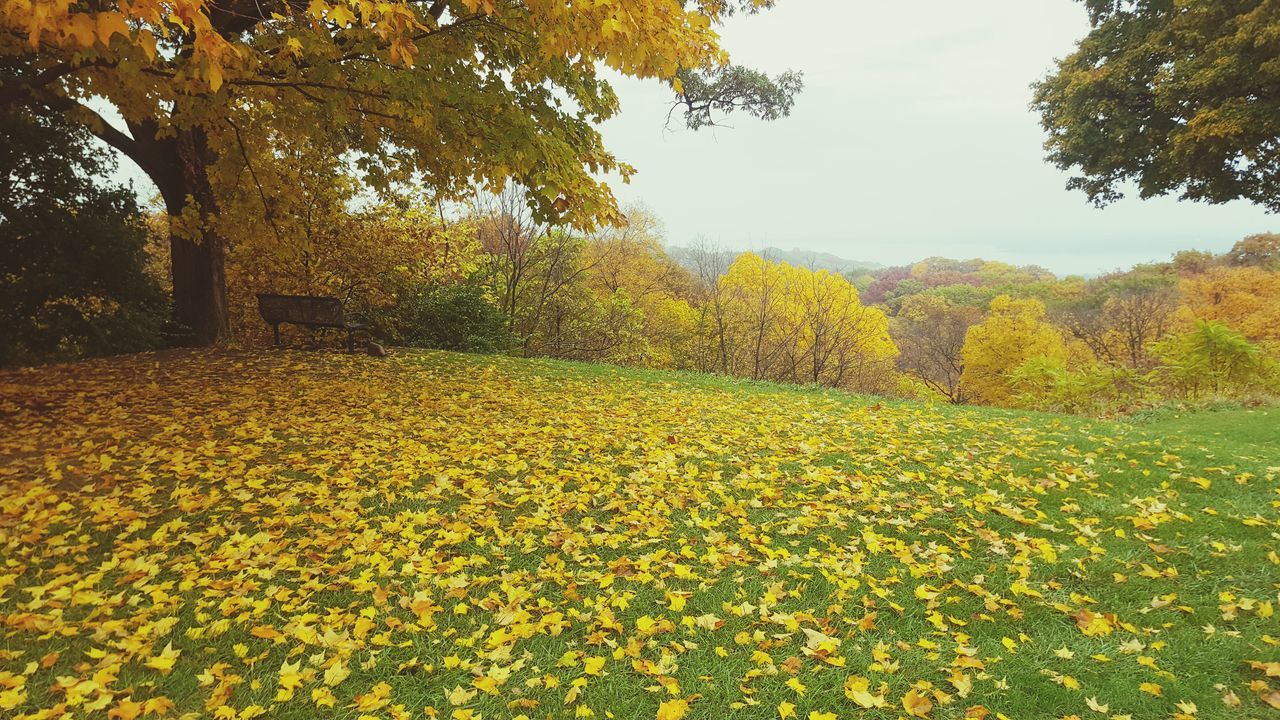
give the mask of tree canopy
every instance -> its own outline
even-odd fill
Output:
[[[1135,183],[1142,198],[1175,193],[1184,199],[1220,203],[1240,198],[1280,211],[1280,96],[1275,91],[1280,75],[1280,4],[1263,0],[1224,0],[1216,2],[1187,2],[1179,0],[1085,0],[1093,28],[1070,55],[1058,61],[1055,71],[1036,85],[1034,104],[1049,135],[1046,145],[1051,162],[1074,173],[1067,187],[1082,190],[1098,205],[1122,198],[1124,184]]]
[[[227,329],[223,258],[227,241],[209,222],[224,201],[229,181],[249,177],[263,196],[290,188],[264,186],[254,169],[256,148],[303,142],[321,144],[331,155],[348,157],[363,181],[377,190],[401,181],[425,184],[446,197],[478,184],[496,188],[512,178],[524,185],[538,218],[586,226],[616,218],[616,205],[600,174],[614,171],[627,178],[634,170],[606,149],[594,125],[618,112],[618,99],[604,77],[604,69],[669,83],[688,103],[748,111],[767,119],[787,113],[799,80],[788,75],[770,92],[771,80],[756,74],[748,85],[723,86],[729,60],[715,29],[729,14],[768,7],[764,0],[714,0],[565,3],[554,0],[450,0],[374,2],[363,0],[153,0],[83,4],[54,0],[14,0],[3,5],[0,61],[9,71],[0,90],[0,105],[38,105],[67,114],[129,157],[156,183],[174,223],[172,244],[175,314],[197,343],[215,342]],[[124,119],[124,128],[114,127],[104,104]],[[701,91],[721,93],[712,101],[695,97]],[[751,95],[735,102],[735,91]]]

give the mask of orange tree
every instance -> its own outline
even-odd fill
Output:
[[[767,119],[786,113],[799,83],[794,73],[773,80],[757,73],[732,72],[715,28],[730,14],[770,6],[771,0],[601,0],[571,3],[560,0],[123,0],[7,0],[0,9],[0,105],[34,104],[64,112],[131,159],[156,183],[169,214],[175,317],[196,344],[212,344],[228,332],[224,262],[227,240],[210,219],[219,215],[221,162],[239,154],[249,166],[250,128],[261,128],[277,137],[324,143],[375,188],[412,180],[448,195],[474,183],[496,187],[512,177],[528,187],[533,208],[544,219],[587,225],[616,216],[614,199],[598,173],[633,171],[605,148],[594,124],[617,113],[618,103],[602,68],[671,84],[692,125],[706,124],[707,112],[742,110]]]

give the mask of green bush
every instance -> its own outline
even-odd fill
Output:
[[[1261,347],[1252,343],[1238,331],[1214,321],[1200,321],[1193,330],[1170,337],[1152,346],[1153,354],[1161,363],[1157,371],[1170,391],[1188,399],[1194,399],[1210,395],[1230,395],[1267,391],[1274,381],[1276,365],[1263,352]]]
[[[511,345],[507,318],[487,296],[483,288],[469,284],[451,285],[425,285],[405,287],[396,290],[394,305],[371,313],[379,337],[396,345],[479,353],[495,353],[507,351]]]
[[[103,187],[94,182],[113,167],[113,161],[82,132],[57,117],[10,111],[0,113],[0,252],[0,326],[6,334],[0,346],[0,365],[23,365],[150,349],[162,344],[161,331],[167,311],[167,299],[155,279],[147,274],[146,228],[131,189],[120,187]]]
[[[1096,416],[1105,416],[1127,413],[1158,401],[1150,376],[1132,368],[1096,363],[1077,370],[1070,370],[1060,358],[1032,357],[1025,361],[1010,373],[1010,383],[1018,406],[1030,409]]]

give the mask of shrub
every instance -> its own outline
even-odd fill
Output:
[[[483,288],[469,284],[442,285],[416,284],[402,287],[396,292],[394,305],[373,312],[372,317],[378,336],[396,345],[480,353],[505,352],[511,345],[507,319],[487,296]]]
[[[1211,321],[1197,321],[1194,329],[1168,338],[1151,346],[1153,353],[1161,362],[1158,373],[1170,390],[1190,399],[1201,397],[1206,394],[1227,395],[1265,390],[1270,376],[1274,371],[1274,363],[1268,361],[1260,346],[1253,344],[1241,333],[1220,323]]]
[[[1062,358],[1036,356],[1026,360],[1010,372],[1009,380],[1018,406],[1030,409],[1098,416],[1127,413],[1157,401],[1150,375],[1128,367],[1094,363],[1077,370],[1069,369]]]
[[[0,135],[7,139],[0,147],[0,255],[0,325],[7,335],[0,347],[0,365],[18,365],[144,350],[159,346],[167,305],[165,294],[147,271],[147,231],[132,191],[124,187],[100,187],[95,181],[114,166],[108,155],[90,143],[86,134],[57,117],[13,112],[0,113]]]

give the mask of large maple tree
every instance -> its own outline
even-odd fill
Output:
[[[671,84],[691,126],[705,124],[708,110],[743,110],[768,119],[787,112],[800,80],[790,73],[775,79],[756,73],[731,72],[716,29],[732,13],[766,8],[770,0],[309,0],[6,0],[0,7],[0,105],[35,104],[65,112],[133,161],[154,181],[170,215],[174,313],[194,344],[214,344],[228,332],[224,257],[228,239],[211,220],[219,214],[220,188],[235,175],[254,172],[246,147],[261,147],[262,132],[280,141],[322,142],[351,159],[363,179],[375,187],[412,180],[447,195],[477,184],[497,187],[511,178],[531,189],[530,203],[542,218],[584,225],[611,218],[617,210],[601,173],[633,171],[605,148],[595,125],[620,109],[604,69]]]
[[[1173,194],[1185,199],[1218,204],[1244,198],[1274,212],[1280,211],[1280,23],[1280,4],[1269,0],[1221,0],[1213,2],[1182,0],[1083,0],[1092,28],[1071,54],[1057,61],[1054,71],[1035,85],[1034,106],[1048,135],[1045,145],[1050,162],[1072,173],[1067,188],[1082,190],[1098,206],[1113,202],[1135,188],[1141,198]]]

